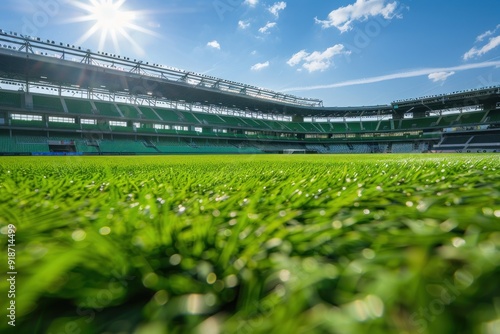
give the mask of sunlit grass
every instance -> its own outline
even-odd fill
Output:
[[[81,333],[114,332],[163,333],[209,332],[248,333],[451,333],[460,332],[493,333],[499,322],[500,206],[500,163],[498,155],[394,155],[102,157],[4,158],[0,159],[0,228],[13,223],[17,228],[17,332],[63,332],[76,328]],[[0,309],[6,310],[8,301],[2,297]],[[6,241],[2,238],[2,251],[6,255]],[[2,296],[8,283],[1,281]]]

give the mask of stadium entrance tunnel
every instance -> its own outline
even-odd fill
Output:
[[[75,142],[71,140],[60,140],[62,141],[56,140],[49,140],[48,142],[49,150],[50,152],[59,153],[73,153],[77,152]]]

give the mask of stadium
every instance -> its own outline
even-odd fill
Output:
[[[113,54],[97,53],[59,42],[23,37],[1,31],[1,84],[15,90],[2,89],[0,128],[2,140],[1,154],[33,155],[76,154],[86,155],[113,154],[278,153],[406,153],[429,152],[498,152],[500,145],[500,86],[392,102],[388,105],[325,108],[321,100],[303,98],[217,78],[170,68]]]
[[[478,333],[493,334],[499,331],[500,197],[500,85],[394,101],[384,105],[336,107],[323,106],[323,100],[305,98],[105,52],[96,52],[69,44],[0,30],[0,224],[3,250],[9,262],[1,262],[7,277],[0,286],[8,299],[0,305],[8,314],[0,329],[18,333]]]

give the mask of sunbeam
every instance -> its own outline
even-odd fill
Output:
[[[79,37],[75,44],[81,45],[91,38],[96,35],[98,39],[98,48],[102,50],[112,44],[115,52],[120,53],[121,49],[120,44],[124,44],[130,45],[135,52],[140,55],[144,55],[145,53],[142,47],[137,42],[133,40],[130,34],[133,31],[150,35],[157,36],[155,32],[140,25],[140,22],[145,22],[145,12],[134,10],[127,10],[124,5],[126,0],[91,0],[87,3],[75,0],[70,2],[74,6],[84,11],[85,13],[70,20],[71,23],[84,22],[88,22],[92,24],[87,31],[83,35]]]

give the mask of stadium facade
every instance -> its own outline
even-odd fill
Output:
[[[487,87],[441,95],[396,101],[386,105],[354,107],[325,107],[321,100],[305,98],[133,59],[119,55],[82,49],[68,44],[25,36],[0,30],[0,155],[69,155],[131,154],[262,153],[385,153],[424,152],[500,152],[500,86]]]

